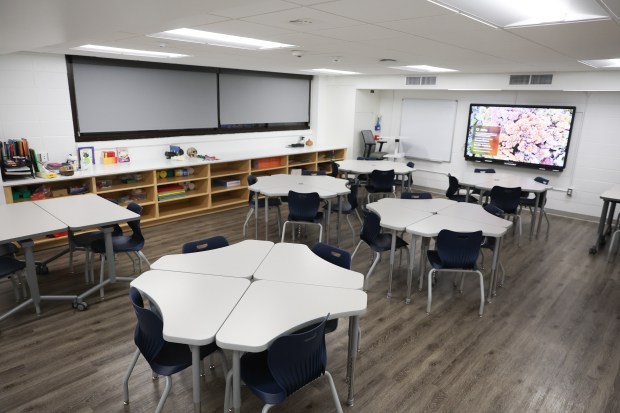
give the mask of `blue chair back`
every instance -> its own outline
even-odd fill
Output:
[[[324,176],[326,175],[326,171],[324,170],[302,170],[302,175],[305,176]]]
[[[268,364],[270,371],[278,385],[283,388],[288,396],[325,373],[327,359],[324,334],[325,326],[329,313],[319,325],[307,331],[281,337],[275,340],[268,351]]]
[[[360,238],[365,242],[372,245],[374,241],[381,232],[380,217],[376,214],[372,212],[366,213],[361,231]]]
[[[379,170],[373,170],[369,176],[369,182],[368,186],[371,186],[375,192],[391,192],[394,185],[394,181],[395,175],[394,170],[389,170],[385,171]]]
[[[405,192],[401,193],[401,199],[432,199],[432,194],[428,192]]]
[[[459,183],[458,179],[450,174],[448,174],[449,181],[449,185],[447,190],[446,193],[446,197],[450,199],[458,194],[459,187]]]
[[[254,184],[258,181],[257,177],[253,175],[248,175],[247,180],[248,187]],[[251,202],[253,201],[255,193],[253,191],[249,191],[248,197],[248,201]]]
[[[320,242],[316,244],[311,248],[312,252],[323,259],[333,264],[346,269],[351,269],[351,255],[348,251]]]
[[[288,195],[289,217],[289,221],[300,221],[313,222],[316,216],[320,206],[320,198],[317,192],[307,193],[300,193],[293,191],[289,191]]]
[[[483,240],[482,231],[478,231],[469,233],[461,233],[448,230],[441,230],[438,235],[436,243],[436,249],[444,268],[476,269],[476,262],[480,252],[480,247]]]
[[[163,322],[155,313],[150,310],[145,308],[141,294],[135,287],[130,287],[129,294],[134,310],[138,320],[134,335],[134,340],[136,345],[144,357],[149,363],[157,357],[165,345],[165,341],[162,334],[163,328]]]
[[[339,165],[337,162],[331,161],[331,171],[330,176],[334,177],[338,177],[339,173]]]
[[[212,250],[228,246],[229,244],[226,238],[222,236],[215,236],[206,239],[184,243],[182,247],[182,254],[191,253]]]
[[[494,173],[496,172],[495,169],[491,168],[475,168],[474,171],[474,173]]]
[[[521,187],[508,188],[499,186],[495,186],[491,189],[490,198],[490,203],[496,206],[504,211],[505,213],[510,214],[516,213],[519,206],[522,190],[521,192]]]
[[[143,235],[141,231],[140,223],[140,219],[136,220],[126,222],[132,231],[132,236],[131,234],[132,241],[140,243],[144,241]],[[127,209],[141,216],[143,210],[142,206],[136,203],[132,202],[127,205]]]
[[[356,183],[351,184],[349,190],[350,188],[350,192],[347,197],[347,201],[351,207],[351,211],[355,210],[358,206],[358,194],[359,186],[360,186],[359,182],[354,182]]]

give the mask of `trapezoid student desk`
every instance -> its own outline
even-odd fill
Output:
[[[617,184],[601,194],[600,197],[603,201],[603,206],[599,222],[597,237],[594,245],[589,250],[589,254],[597,254],[599,246],[604,246],[606,242],[605,237],[610,233],[613,222],[613,217],[615,212],[616,204],[620,202],[620,185]]]
[[[260,352],[266,350],[276,338],[317,322],[330,313],[330,319],[349,317],[349,342],[348,349],[349,355],[347,371],[351,372],[349,376],[349,387],[347,403],[353,406],[355,358],[358,338],[359,316],[365,313],[367,306],[367,294],[360,290],[264,280],[260,280],[252,283],[217,333],[216,342],[219,347],[233,351],[233,406],[236,413],[240,412],[241,401],[240,358],[242,352]]]
[[[522,191],[531,192],[535,194],[534,212],[530,228],[530,239],[532,238],[536,227],[541,225],[542,215],[539,207],[540,197],[546,195],[546,191],[554,187],[537,182],[531,177],[520,176],[506,173],[481,173],[469,172],[464,174],[462,179],[459,177],[459,184],[467,188],[467,198],[469,195],[469,188],[477,188],[483,191],[489,191],[495,186],[500,186],[509,188],[520,187]]]
[[[0,214],[2,221],[0,228],[0,244],[12,242],[19,242],[22,246],[26,264],[26,278],[29,288],[31,297],[7,312],[0,316],[1,321],[30,304],[34,304],[36,314],[40,315],[40,300],[45,299],[54,300],[57,296],[40,296],[33,250],[34,245],[32,238],[43,237],[47,235],[66,230],[67,225],[32,202],[23,202],[21,203],[0,205]]]
[[[254,192],[255,199],[260,194],[265,196],[265,239],[268,240],[269,234],[268,226],[269,220],[269,213],[268,198],[287,196],[289,191],[304,193],[317,192],[321,199],[327,200],[328,204],[327,213],[327,219],[325,231],[325,241],[329,242],[329,236],[331,209],[331,200],[338,197],[339,207],[339,212],[337,218],[337,244],[339,244],[340,232],[340,222],[342,202],[342,196],[350,193],[350,189],[347,187],[348,181],[344,179],[335,178],[330,176],[314,176],[294,175],[278,174],[269,176],[260,176],[255,184],[251,185],[249,189]],[[255,208],[256,239],[258,237],[258,208]]]
[[[394,170],[395,175],[401,176],[401,192],[403,191],[404,185],[404,181],[403,176],[412,177],[412,173],[417,170],[408,166],[404,163],[400,162],[380,160],[344,160],[342,161],[337,161],[339,171],[350,173],[357,176],[361,174],[370,174],[374,170],[386,171],[390,170]]]
[[[490,303],[491,298],[495,292],[498,265],[503,237],[513,223],[509,221],[495,216],[487,212],[479,205],[464,203],[456,203],[450,207],[440,210],[437,214],[408,226],[405,232],[422,237],[421,250],[420,277],[424,277],[426,254],[430,238],[437,236],[441,230],[445,229],[457,232],[469,232],[482,231],[483,236],[496,238],[496,244],[493,255],[491,274],[487,299]],[[407,300],[410,300],[410,293],[413,271],[413,266],[410,266],[407,284],[408,289]],[[411,254],[414,254],[414,242],[411,246]]]
[[[78,296],[57,296],[57,299],[73,299],[76,307],[80,308],[84,298],[90,295],[109,283],[114,283],[118,280],[129,281],[134,277],[116,277],[113,245],[112,238],[113,225],[140,219],[140,215],[117,205],[104,198],[94,194],[79,195],[48,199],[33,202],[38,206],[61,221],[72,231],[77,231],[98,228],[104,233],[104,238],[108,271],[108,278],[102,282],[94,286]]]

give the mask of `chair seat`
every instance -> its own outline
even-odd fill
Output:
[[[112,238],[113,250],[115,252],[126,252],[141,251],[144,246],[144,240],[135,239],[131,236],[118,236]],[[106,252],[104,239],[99,239],[93,243],[91,248],[94,253],[102,254]]]
[[[319,211],[314,217],[313,219],[309,221],[306,217],[297,216],[289,213],[288,220],[289,221],[303,222],[307,222],[320,223],[323,219],[323,212]]]
[[[269,198],[269,202],[268,203],[269,207],[275,207],[280,206],[282,205],[282,201],[278,198]],[[259,198],[258,203],[258,208],[264,208],[265,206],[265,198]],[[250,207],[254,207],[255,202],[253,198],[252,200],[249,201],[249,203]]]
[[[349,214],[353,212],[353,209],[351,205],[348,201],[344,200],[342,202],[342,208],[341,212],[344,214]],[[335,202],[331,204],[331,212],[339,212],[339,203]]]
[[[278,404],[285,400],[287,396],[285,389],[278,385],[270,371],[268,365],[268,351],[264,351],[260,353],[246,353],[241,359],[241,378],[255,395],[268,404]]]
[[[0,256],[0,277],[4,277],[12,274],[25,268],[26,264],[23,262],[13,258],[12,257]]]
[[[369,247],[376,252],[380,252],[389,251],[391,248],[392,239],[392,235],[387,233],[381,233],[375,238],[372,243],[368,243]],[[396,243],[395,248],[397,249],[405,247],[409,244],[401,238],[396,236]]]
[[[521,198],[519,202],[520,204],[520,205],[528,207],[535,207],[536,203],[536,199],[534,198]]]
[[[104,233],[100,231],[89,232],[80,234],[72,235],[72,243],[77,247],[86,248],[91,246],[95,241],[104,239]]]
[[[427,251],[427,255],[429,262],[434,269],[450,269],[450,267],[446,267],[439,257],[438,251],[434,250]],[[475,263],[472,265],[461,265],[454,270],[477,270]]]

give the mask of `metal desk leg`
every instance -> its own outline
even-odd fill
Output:
[[[259,216],[258,211],[259,194],[258,192],[254,192],[254,199],[255,227],[255,239],[258,240],[258,227],[259,229],[258,216]]]
[[[359,316],[353,316],[349,318],[349,344],[348,348],[347,371],[347,381],[349,385],[347,403],[348,406],[354,406],[354,389],[355,367],[357,353],[358,341],[359,320]]]
[[[269,234],[268,236],[269,230],[268,231],[269,220],[269,203],[268,201],[269,197],[265,195],[265,240],[269,241]]]
[[[339,208],[338,206],[337,226],[337,246],[340,247],[340,231],[341,225],[342,205],[342,195],[338,195],[338,202]]]
[[[391,250],[390,251],[390,267],[388,281],[388,286],[387,297],[390,298],[392,297],[392,279],[393,275],[394,257],[395,253],[396,235],[396,230],[392,230]]]
[[[599,246],[603,246],[605,243],[605,237],[604,233],[606,220],[610,201],[605,199],[603,206],[599,223],[597,238],[594,245],[590,248],[589,253],[592,254],[597,254]]]
[[[536,238],[538,238],[540,231],[542,223],[543,210],[543,206],[539,209],[537,223]],[[541,199],[541,205],[545,206],[546,202],[546,199],[547,191],[544,192],[539,195],[544,198]]]
[[[0,316],[0,322],[25,307],[34,304],[37,315],[40,315],[40,296],[36,272],[36,268],[33,251],[32,249],[34,244],[32,240],[27,240],[19,242],[24,250],[24,254],[26,261],[26,277],[29,288],[32,297],[24,301],[4,314]]]
[[[200,366],[200,347],[196,345],[189,345],[192,355],[192,372],[193,392],[193,396],[194,412],[200,413],[201,407],[201,399]]]
[[[241,404],[241,391],[240,384],[241,386],[240,373],[240,363],[241,351],[233,351],[232,357],[233,367],[233,379],[232,377],[233,385],[233,408],[235,413],[239,413]]]
[[[113,227],[105,227],[101,229],[104,233],[104,237],[106,253],[106,257],[108,268],[108,276],[110,283],[114,283],[116,281],[115,266],[114,252],[113,248],[112,237]]]
[[[606,228],[604,232],[604,237],[608,236],[609,235],[613,232],[613,221],[615,213],[616,203],[615,201],[611,201],[609,212],[608,214]]]
[[[325,227],[325,243],[329,244],[330,229],[331,211],[331,198],[326,200],[328,201],[327,209],[327,215],[326,219],[327,219]],[[318,240],[321,242],[324,240]]]
[[[532,239],[536,225],[539,211],[539,207],[538,207],[540,199],[541,194],[537,192],[535,195],[534,211],[530,227],[530,234],[529,238]]]
[[[487,301],[489,304],[492,300],[492,297],[496,295],[497,273],[497,269],[499,261],[500,251],[501,250],[503,237],[496,238],[496,243],[493,254],[491,272],[491,276],[489,284],[489,290],[487,296]]]
[[[414,263],[416,244],[415,236],[412,236],[412,240],[410,246],[410,252],[408,273],[407,280],[407,294],[405,304],[411,304],[411,289],[413,273]]]
[[[425,274],[425,264],[428,250],[430,242],[430,238],[426,237],[423,237],[421,243],[420,267],[419,275],[420,279],[424,280]]]

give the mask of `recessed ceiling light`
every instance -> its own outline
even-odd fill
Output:
[[[183,28],[147,35],[150,37],[181,41],[219,46],[245,49],[252,50],[264,50],[291,47],[294,47],[294,45],[280,43],[251,38],[211,32],[185,28]]]
[[[457,70],[426,65],[409,65],[407,66],[392,67],[390,68],[416,72],[429,73],[433,72],[437,73],[448,72],[456,72]]]
[[[585,21],[608,20],[609,16],[601,6],[592,0],[522,0],[518,1],[510,0],[478,0],[474,2],[470,0],[426,0],[432,3],[486,24],[492,23],[494,25],[505,28],[512,28],[528,26],[559,24]]]
[[[317,69],[309,69],[304,71],[309,71],[313,72],[330,74],[343,75],[357,75],[362,73],[350,71],[338,70],[323,68],[319,68]]]
[[[125,55],[138,56],[142,57],[165,58],[176,58],[189,57],[189,55],[172,53],[162,52],[156,52],[143,50],[120,48],[96,45],[92,45],[88,44],[73,48],[71,49],[74,50],[87,51],[105,53]]]
[[[589,60],[585,60],[579,62],[594,68],[601,69],[616,69],[620,68],[620,57],[615,59],[609,59]]]

